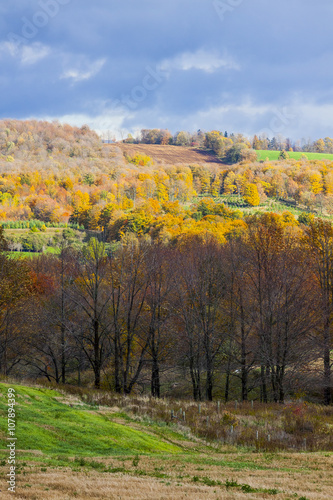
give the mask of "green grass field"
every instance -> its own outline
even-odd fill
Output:
[[[69,402],[63,402],[64,396],[57,391],[41,388],[34,388],[12,385],[16,392],[16,407],[17,419],[16,436],[22,450],[41,450],[47,454],[54,455],[64,454],[70,456],[106,456],[133,453],[179,453],[182,449],[162,439],[124,425],[116,423],[110,418],[91,405],[77,404],[70,406]],[[7,420],[0,418],[0,443],[2,448],[6,448],[6,428]],[[6,400],[8,385],[0,384],[1,397],[0,402],[0,409],[3,414],[6,410]]]
[[[288,152],[289,158],[299,160],[303,154],[310,160],[333,160],[333,154],[308,153],[298,152]],[[280,151],[262,150],[258,150],[258,160],[264,161],[267,157],[271,161],[279,160]]]

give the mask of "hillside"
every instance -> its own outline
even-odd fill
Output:
[[[152,158],[156,163],[176,165],[179,164],[196,164],[221,165],[221,161],[214,154],[200,149],[177,146],[150,144],[128,144],[120,142],[112,144],[104,144],[104,148],[120,148],[124,154],[125,151],[130,157],[138,153],[146,155]]]
[[[163,232],[163,237],[169,239],[189,230],[210,230],[213,222],[222,222],[205,216],[220,217],[222,211],[213,207],[204,213],[197,208],[203,197],[213,198],[213,205],[225,203],[231,208],[237,208],[240,218],[254,210],[283,212],[291,209],[297,218],[304,210],[322,216],[331,217],[333,212],[333,163],[316,153],[308,153],[309,158],[257,162],[249,159],[227,166],[206,150],[186,147],[154,144],[136,144],[118,143],[103,146],[97,135],[87,127],[78,128],[52,123],[32,121],[4,120],[0,122],[0,223],[7,224],[10,220],[12,229],[22,229],[21,222],[29,222],[33,228],[35,220],[51,226],[74,224],[74,228],[109,232],[110,240],[119,240],[122,234],[127,232],[148,233],[154,238]],[[24,241],[11,238],[11,247],[24,246]],[[141,213],[151,214],[154,220],[142,220]],[[278,151],[260,151],[264,155],[278,155]],[[206,134],[212,141],[217,134]],[[219,136],[223,144],[228,140]],[[128,224],[129,216],[135,220]],[[153,223],[158,225],[157,233]]]
[[[104,144],[104,148],[112,148],[118,152],[118,149],[130,156],[137,154],[143,154],[152,158],[154,162],[167,165],[190,164],[198,164],[210,166],[216,165],[217,167],[226,164],[213,153],[203,149],[178,146],[151,144],[130,144],[119,142],[113,144]],[[288,152],[289,158],[292,160],[308,159],[309,161],[314,160],[333,160],[333,154],[309,152]],[[264,161],[268,159],[270,161],[278,161],[281,151],[277,150],[257,150],[258,161]]]
[[[296,453],[277,452],[273,445],[274,453],[265,453],[252,447],[238,446],[231,436],[228,440],[211,440],[208,432],[210,425],[206,416],[207,412],[213,419],[213,407],[209,410],[207,404],[202,404],[202,417],[197,412],[194,418],[206,438],[201,438],[190,432],[189,425],[180,418],[164,421],[161,414],[170,415],[170,408],[177,408],[180,402],[136,397],[117,396],[111,393],[90,392],[77,390],[77,394],[71,394],[72,388],[54,390],[42,387],[0,383],[0,408],[5,415],[8,388],[14,388],[16,401],[16,494],[18,498],[35,500],[62,499],[123,499],[136,500],[235,499],[239,500],[273,498],[279,499],[320,500],[330,498],[333,475],[332,453]],[[246,420],[246,407],[237,411],[230,406],[221,410],[220,429],[230,428],[231,419]],[[247,421],[266,419],[267,430],[281,412],[278,406],[253,411]],[[6,476],[8,469],[8,452],[1,451],[1,499],[11,498],[12,493],[7,492]],[[7,446],[7,420],[2,418],[0,439],[3,449]],[[182,406],[189,411],[189,402],[182,401]],[[325,481],[318,482],[318,476],[325,475]],[[327,425],[322,411],[322,425]],[[312,410],[314,422],[315,406]]]

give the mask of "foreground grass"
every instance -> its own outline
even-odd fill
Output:
[[[198,405],[183,401],[181,410],[177,401],[156,401],[146,397],[128,397],[87,390],[54,390],[42,387],[0,384],[0,410],[4,417],[0,421],[0,443],[1,498],[12,498],[6,491],[7,453],[5,449],[7,442],[6,399],[8,387],[16,389],[17,457],[17,491],[15,496],[20,499],[127,499],[145,500],[172,499],[258,499],[262,498],[322,500],[333,497],[333,452],[295,453],[273,451],[257,452],[255,446],[240,445],[230,438],[224,441],[213,439],[207,429],[207,416],[210,416],[209,427],[217,406],[203,402],[198,416]],[[219,430],[229,429],[231,420],[240,427],[251,426],[251,422],[257,422],[259,426],[273,423],[277,408],[249,404],[245,406],[223,407],[219,416]],[[294,419],[299,426],[299,406],[295,406],[287,419],[292,428]],[[317,411],[315,420],[325,427],[331,415]],[[186,422],[180,416],[185,411]],[[331,433],[329,426],[325,432]]]
[[[326,500],[333,497],[333,455],[316,453],[306,454],[287,454],[283,453],[265,454],[252,454],[244,450],[226,449],[222,453],[210,452],[201,453],[166,455],[136,455],[120,457],[85,459],[61,457],[56,461],[52,461],[42,453],[38,456],[20,452],[18,456],[19,468],[17,472],[17,498],[41,500],[48,499],[131,499],[136,500],[189,499],[243,499]],[[1,498],[11,498],[10,493],[6,494],[5,476],[7,468],[5,460],[0,462],[1,477],[0,486],[2,491]]]

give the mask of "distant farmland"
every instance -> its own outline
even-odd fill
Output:
[[[167,164],[208,164],[206,163],[220,165],[222,162],[212,153],[200,149],[177,146],[164,145],[146,144],[137,144],[115,143],[113,144],[105,144],[104,147],[117,147],[131,156],[133,156],[138,153],[146,155],[152,158],[156,163]]]
[[[333,154],[326,154],[306,152],[288,152],[289,157],[293,159],[299,160],[303,154],[310,160],[333,160]],[[267,157],[271,161],[278,160],[281,151],[263,150],[257,150],[259,160],[265,160]]]
[[[126,152],[130,156],[137,154],[142,154],[151,157],[156,163],[165,164],[204,164],[217,165],[221,166],[224,162],[216,157],[214,153],[196,148],[166,145],[146,144],[128,144],[119,142],[112,144],[104,144],[104,147],[108,147],[119,148],[122,152]],[[289,158],[299,160],[303,154],[310,160],[333,160],[333,154],[326,154],[302,152],[288,152]],[[264,150],[258,150],[258,160],[263,161],[268,158],[271,162],[279,159],[280,151]]]

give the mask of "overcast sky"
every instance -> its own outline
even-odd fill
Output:
[[[97,131],[114,131],[119,136],[145,128],[168,128],[171,132],[219,129],[251,135],[266,132],[270,137],[279,134],[296,139],[333,136],[333,46],[332,42],[333,2],[328,0],[169,0],[12,0],[0,3],[0,118],[37,119],[55,119],[75,125],[87,124]]]

